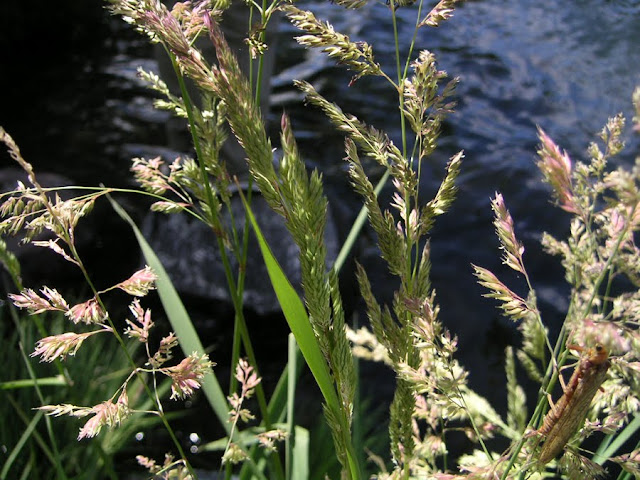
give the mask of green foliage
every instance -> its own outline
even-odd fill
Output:
[[[357,279],[371,329],[350,330],[340,294],[338,273],[346,252],[333,268],[327,266],[326,228],[328,203],[320,173],[306,169],[287,115],[282,116],[280,140],[282,155],[277,169],[274,165],[272,144],[259,109],[260,87],[247,78],[218,24],[228,2],[178,3],[170,10],[158,1],[112,0],[112,10],[168,52],[181,90],[173,93],[156,74],[140,71],[141,78],[163,97],[155,105],[188,122],[196,156],[176,159],[168,168],[161,159],[135,158],[131,169],[144,194],[154,199],[153,211],[194,216],[214,232],[235,314],[231,364],[236,368],[227,393],[222,390],[198,333],[159,260],[128,214],[112,200],[113,209],[131,225],[150,268],[99,292],[75,247],[75,227],[99,199],[115,189],[91,189],[83,196],[65,201],[43,188],[11,137],[0,128],[0,138],[14,160],[27,172],[30,185],[2,195],[0,234],[23,233],[25,241],[48,248],[81,270],[92,298],[72,306],[52,287],[12,294],[13,304],[32,313],[63,312],[52,336],[36,321],[41,338],[36,342],[34,325],[19,319],[12,340],[23,345],[37,344],[33,354],[54,365],[34,367],[24,352],[4,350],[4,363],[14,369],[0,386],[7,401],[0,403],[8,428],[2,428],[0,443],[12,447],[0,475],[46,478],[47,467],[59,478],[92,472],[97,476],[117,477],[112,455],[124,449],[131,432],[161,422],[179,455],[167,456],[162,466],[143,456],[138,462],[152,474],[194,479],[196,475],[165,413],[160,397],[171,389],[171,398],[184,398],[200,387],[227,436],[206,443],[204,450],[220,449],[225,478],[314,479],[327,473],[351,480],[364,478],[364,451],[372,425],[367,402],[360,403],[355,355],[384,362],[396,375],[396,389],[389,409],[388,438],[392,472],[374,452],[379,479],[540,477],[559,467],[564,478],[595,478],[608,458],[630,473],[637,472],[637,451],[613,457],[640,426],[634,415],[640,408],[638,377],[640,254],[633,237],[640,228],[638,170],[609,169],[610,160],[622,150],[623,117],[612,117],[588,151],[589,161],[575,163],[540,129],[539,167],[559,207],[572,216],[569,239],[542,238],[546,251],[560,257],[572,290],[566,319],[554,346],[537,305],[536,293],[525,267],[524,251],[501,193],[490,202],[502,261],[525,281],[527,295],[518,295],[489,270],[473,265],[474,275],[522,334],[522,347],[505,351],[507,419],[468,386],[468,373],[457,359],[457,339],[439,322],[439,308],[431,282],[430,235],[437,218],[451,209],[464,153],[457,152],[442,169],[440,185],[431,199],[419,191],[423,162],[431,161],[445,117],[453,111],[456,78],[448,80],[431,51],[400,51],[395,8],[412,6],[413,0],[391,2],[389,10],[396,45],[395,72],[385,72],[374,58],[375,46],[349,38],[315,16],[281,0],[249,5],[254,23],[249,26],[249,55],[259,58],[267,48],[264,28],[279,9],[302,34],[295,39],[306,48],[318,48],[354,73],[350,86],[364,76],[379,76],[397,96],[401,139],[396,146],[386,133],[345,112],[306,82],[295,81],[308,103],[323,112],[344,137],[350,183],[362,199],[362,210],[376,236],[381,257],[396,280],[392,305],[378,303],[364,267],[357,265]],[[270,399],[264,391],[243,308],[249,225],[256,236],[275,293],[292,334],[288,363]],[[254,182],[270,207],[281,217],[299,251],[304,299],[300,298],[273,255],[252,211],[251,198]],[[231,212],[232,180],[221,154],[227,126],[246,154],[249,176],[248,196],[239,191],[245,210],[243,237],[236,217],[227,225],[221,221],[223,211]],[[323,427],[310,431],[296,424],[296,390],[304,358],[322,395]],[[572,398],[594,420],[564,436],[570,440],[563,460],[540,459],[546,426],[575,415],[569,426],[583,422],[567,406]],[[138,300],[156,286],[174,332],[161,340],[157,351],[150,348],[151,313]],[[45,413],[92,417],[82,427],[79,438],[99,436],[83,448],[67,448],[73,441],[53,429]],[[120,333],[102,298],[116,288],[134,296],[126,329]],[[570,350],[584,352],[562,397],[547,415],[547,396],[558,381]],[[361,159],[363,155],[383,167],[394,191],[390,205],[383,205]],[[457,0],[441,0],[412,28],[435,27],[451,17]],[[453,431],[464,431],[475,450],[452,463],[446,445]],[[528,414],[523,389],[518,382],[519,366],[541,386],[534,413]],[[599,384],[583,388],[591,368],[608,361],[608,352],[615,358],[603,370],[605,393],[580,400],[581,391],[597,392]],[[582,441],[593,432],[609,434],[592,460],[576,450]],[[19,266],[2,241],[0,259],[21,291]],[[209,63],[196,48],[199,36],[208,36],[216,51],[217,63]],[[512,442],[504,454],[491,451],[486,441],[498,435]],[[635,129],[640,131],[640,88],[634,93]],[[340,0],[339,6],[354,10],[366,4],[365,0]],[[169,364],[178,341],[185,358],[175,365]],[[357,221],[344,248],[349,249],[363,223]],[[185,80],[197,85],[199,102],[191,98]],[[246,401],[255,396],[258,411],[252,413]],[[54,239],[38,240],[43,231],[51,232]],[[233,272],[231,257],[242,267]],[[81,322],[88,330],[73,330]]]
[[[572,214],[570,235],[567,241],[558,240],[548,235],[543,236],[543,244],[550,253],[561,256],[567,279],[572,288],[571,301],[557,344],[552,348],[539,312],[535,307],[535,295],[522,260],[523,249],[515,239],[513,223],[503,207],[503,198],[497,194],[494,203],[498,236],[505,254],[504,263],[525,276],[530,289],[526,302],[508,289],[493,275],[475,266],[480,282],[494,293],[488,295],[503,301],[502,307],[508,314],[513,311],[505,306],[521,304],[523,308],[512,318],[522,318],[523,348],[517,355],[530,377],[541,383],[543,392],[550,392],[560,374],[559,369],[567,359],[568,347],[586,352],[576,365],[575,382],[568,385],[558,403],[572,408],[553,407],[543,420],[547,402],[545,395],[540,395],[535,412],[528,422],[527,429],[539,427],[538,436],[544,431],[554,433],[551,427],[560,421],[567,425],[582,424],[584,415],[571,419],[577,412],[591,410],[590,418],[602,418],[577,431],[561,432],[570,439],[566,454],[557,463],[566,478],[595,478],[604,474],[600,466],[606,457],[598,455],[592,460],[572,449],[594,432],[612,432],[620,428],[637,409],[629,403],[620,404],[622,397],[638,405],[633,379],[626,386],[623,378],[629,378],[628,367],[637,362],[637,339],[634,316],[628,314],[636,309],[635,263],[639,253],[631,238],[639,226],[635,219],[640,198],[635,174],[622,169],[607,171],[608,161],[624,147],[620,140],[625,120],[619,115],[610,119],[599,136],[605,146],[604,151],[594,142],[589,148],[589,163],[572,162],[566,152],[560,150],[545,132],[540,130],[539,167],[550,186],[559,207]],[[528,442],[526,437],[516,442],[500,478],[508,479],[512,469],[522,473],[532,468],[530,457],[535,457],[540,439]],[[578,396],[583,392],[595,392],[600,385],[582,385],[591,377],[590,370],[601,360],[593,360],[594,348],[617,357],[613,360],[618,367],[609,372],[600,392],[591,405],[593,394],[583,399]],[[508,361],[509,407],[510,423],[517,424],[515,413],[520,410],[516,403],[513,367]],[[625,276],[633,286],[630,290],[618,292],[611,298],[612,284]],[[543,376],[540,371],[545,366],[545,346],[552,357]],[[528,457],[517,456],[523,450],[528,451]],[[532,467],[541,471],[545,464]]]
[[[158,424],[157,419],[135,415],[119,429],[109,431],[92,440],[76,441],[81,422],[57,422],[50,437],[45,424],[49,419],[43,416],[44,412],[35,410],[42,403],[71,403],[79,405],[94,405],[99,403],[122,383],[128,374],[128,360],[119,353],[119,345],[107,337],[99,336],[93,340],[93,349],[79,349],[72,361],[67,362],[61,375],[51,376],[57,370],[53,366],[39,363],[23,354],[36,343],[38,333],[32,320],[28,318],[16,318],[16,325],[12,327],[5,307],[0,323],[0,334],[6,343],[20,348],[2,348],[3,379],[30,379],[32,372],[43,396],[39,399],[32,382],[1,384],[0,395],[0,413],[4,425],[0,432],[0,443],[7,447],[0,478],[62,478],[66,477],[87,479],[120,478],[122,472],[115,462],[115,458],[131,447],[131,442],[136,432],[152,428]],[[45,318],[52,334],[64,332],[65,319],[61,314]],[[141,390],[130,398],[133,403],[140,400]],[[128,345],[133,355],[138,345],[132,342]],[[160,390],[165,391],[170,387],[167,383]]]
[[[158,288],[160,297],[172,327],[180,340],[180,345],[185,355],[195,352],[204,353],[205,351],[187,312],[161,263],[133,221],[119,205],[110,199],[113,207],[120,216],[130,224],[136,236],[146,260],[158,276]],[[222,390],[215,377],[211,375],[205,377],[202,387],[210,404],[225,427],[229,428],[226,421],[228,411],[227,403]]]
[[[505,353],[505,362],[507,385],[507,422],[510,428],[516,433],[524,431],[527,419],[526,402],[526,395],[523,388],[519,385],[516,376],[516,369],[513,349],[509,347]]]
[[[7,271],[11,277],[12,281],[15,285],[21,285],[21,280],[20,276],[21,272],[20,265],[15,256],[12,252],[8,250],[6,242],[0,237],[0,262],[4,267]]]

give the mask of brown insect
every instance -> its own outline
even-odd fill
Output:
[[[583,423],[593,398],[603,382],[610,366],[608,351],[601,345],[597,345],[593,348],[586,349],[581,347],[568,345],[567,348],[585,353],[580,359],[568,383],[563,386],[564,394],[554,405],[549,398],[551,408],[545,417],[542,425],[536,432],[546,437],[541,449],[539,461],[544,465],[559,455],[570,438]],[[562,377],[559,377],[563,384]]]

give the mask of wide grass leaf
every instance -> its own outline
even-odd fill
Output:
[[[244,204],[246,213],[253,227],[270,279],[283,313],[303,355],[323,395],[328,407],[339,411],[338,397],[333,386],[328,367],[311,326],[306,310],[302,301],[286,276],[265,239],[246,199],[242,195],[242,200]]]
[[[156,284],[160,298],[173,330],[179,340],[182,349],[185,355],[189,355],[195,352],[199,354],[206,353],[204,348],[185,308],[178,294],[161,262],[132,219],[113,199],[108,197],[114,209],[123,219],[129,223],[136,237],[147,263],[158,277]],[[209,403],[225,429],[229,434],[231,428],[228,419],[228,407],[226,398],[214,373],[204,376],[202,383],[202,389]]]

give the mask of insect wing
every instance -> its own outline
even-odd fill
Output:
[[[584,421],[594,396],[605,379],[610,365],[610,361],[605,361],[599,364],[594,364],[585,358],[578,368],[582,369],[574,391],[565,393],[566,403],[561,414],[549,430],[546,440],[541,449],[539,460],[542,464],[546,464],[561,453],[565,445]]]

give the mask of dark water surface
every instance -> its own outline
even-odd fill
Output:
[[[436,52],[440,67],[460,79],[457,112],[449,119],[433,161],[421,180],[426,195],[432,195],[441,177],[446,158],[463,148],[466,156],[458,183],[461,192],[451,212],[438,220],[432,240],[433,280],[442,310],[441,318],[460,338],[462,362],[471,367],[471,382],[497,406],[505,403],[500,387],[504,382],[501,356],[504,346],[518,341],[512,325],[500,318],[493,301],[481,298],[482,290],[474,283],[470,262],[490,268],[518,292],[525,287],[523,279],[515,277],[500,264],[489,201],[495,191],[501,191],[516,222],[516,231],[526,247],[525,262],[536,287],[540,305],[553,332],[558,327],[567,305],[567,290],[558,260],[541,253],[539,242],[542,231],[565,235],[569,217],[550,205],[548,192],[535,165],[538,124],[576,160],[586,159],[585,149],[610,116],[622,111],[630,122],[632,115],[631,94],[640,81],[640,1],[519,2],[494,0],[468,2],[456,11],[454,18],[437,29],[421,29],[416,47]],[[314,71],[313,82],[326,86],[326,96],[363,120],[385,130],[399,144],[399,123],[394,106],[397,98],[381,79],[364,79],[347,88],[349,74],[344,74],[342,82],[335,82]],[[372,3],[357,20],[339,28],[346,21],[340,9],[328,4],[312,6],[318,16],[330,19],[339,31],[347,31],[354,39],[367,41],[374,45],[377,59],[389,73],[394,71],[394,46],[388,10]],[[342,156],[340,138],[336,138],[334,151],[326,141],[328,133],[317,133],[316,149],[327,153],[318,162],[329,178],[336,178],[335,210],[353,210],[353,205],[343,205],[349,195],[342,195],[343,173],[337,159]],[[390,281],[374,249],[364,246],[358,260],[374,271],[379,297],[391,301]],[[408,35],[400,40],[407,48],[416,10],[399,9],[401,26]],[[619,157],[619,162],[630,167],[638,151],[638,139],[626,134],[630,148]],[[313,121],[303,112],[303,128],[312,132]],[[488,363],[489,369],[473,369],[479,361]],[[334,80],[337,74],[327,62],[326,69]]]
[[[519,342],[514,326],[500,318],[493,302],[484,298],[471,273],[471,262],[491,269],[517,291],[525,287],[523,279],[515,277],[500,265],[498,246],[493,232],[490,199],[495,191],[501,191],[516,222],[516,232],[526,248],[525,258],[546,321],[556,329],[568,302],[560,262],[543,254],[538,244],[542,231],[565,235],[569,218],[549,204],[549,194],[535,165],[536,125],[540,125],[574,160],[585,159],[585,147],[610,116],[622,111],[630,123],[632,90],[640,83],[640,1],[552,0],[543,2],[486,0],[467,2],[441,28],[420,30],[416,50],[425,48],[437,53],[440,67],[460,78],[457,112],[446,123],[439,147],[421,179],[425,197],[436,189],[447,158],[463,148],[466,154],[459,183],[459,198],[451,212],[439,220],[432,239],[433,281],[442,310],[441,318],[460,339],[461,361],[471,369],[470,382],[496,406],[504,406],[502,353],[505,346]],[[42,19],[49,29],[35,28],[25,12],[1,34],[9,53],[1,62],[1,84],[5,99],[0,110],[0,123],[16,138],[25,156],[39,170],[61,174],[80,184],[130,186],[129,157],[153,153],[166,145],[165,114],[153,111],[152,98],[135,76],[138,64],[150,70],[157,68],[152,49],[127,27],[101,13],[99,2],[87,2],[86,10],[57,18],[54,26]],[[284,108],[292,118],[303,155],[325,174],[327,189],[339,229],[344,234],[360,208],[359,199],[350,191],[346,180],[342,137],[331,129],[320,113],[304,106],[291,84],[292,77],[305,78],[348,112],[383,130],[399,144],[399,125],[395,96],[382,79],[363,79],[348,88],[350,74],[314,52],[305,52],[289,40],[295,29],[281,23],[271,116],[274,126]],[[304,1],[304,5],[354,39],[372,42],[377,59],[389,73],[394,72],[394,45],[387,7],[373,3],[357,14],[347,15],[336,5]],[[365,232],[355,255],[367,268],[380,301],[391,300],[393,282],[376,253],[371,232]],[[117,240],[96,245],[103,263],[116,265],[123,249],[131,249]],[[415,17],[415,8],[399,9],[402,48],[408,46]],[[639,141],[626,132],[630,148],[619,157],[620,164],[632,166]],[[17,13],[5,4],[2,21]],[[348,299],[358,308],[357,294],[351,289]]]

